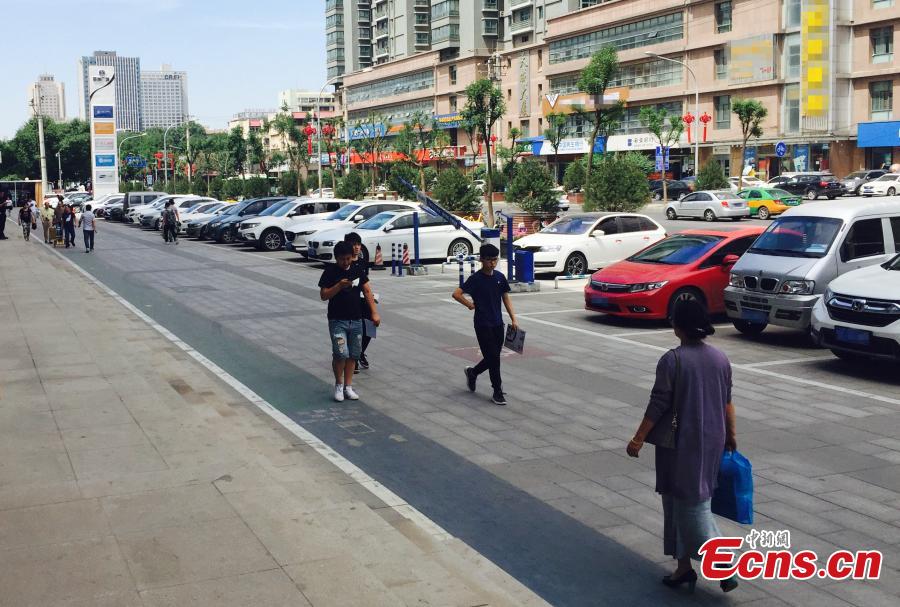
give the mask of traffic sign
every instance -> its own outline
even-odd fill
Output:
[[[787,152],[787,145],[782,141],[776,144],[775,148],[776,156],[780,158],[785,156]]]
[[[664,148],[665,152],[663,155],[663,148],[657,145],[656,150],[656,154],[655,158],[656,162],[656,172],[669,171],[670,148]]]

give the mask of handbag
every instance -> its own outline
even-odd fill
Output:
[[[742,524],[753,524],[753,493],[752,466],[749,460],[738,452],[725,450],[723,454],[718,476],[718,484],[711,501],[711,509],[713,513]]]
[[[677,391],[680,384],[679,379],[681,364],[677,352],[673,350],[675,358],[675,372],[673,380],[673,385],[671,401],[671,405],[667,411],[659,418],[645,439],[646,442],[662,448],[673,449],[677,448],[678,427],[679,423],[678,416],[678,398]]]

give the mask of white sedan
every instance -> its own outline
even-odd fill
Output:
[[[537,233],[526,236],[515,242],[516,248],[533,252],[535,270],[539,272],[563,272],[570,275],[581,275],[592,269],[598,269],[622,260],[666,237],[666,230],[652,219],[644,215],[621,213],[582,213],[564,216]]]
[[[342,241],[348,232],[354,232],[360,235],[363,247],[362,256],[368,262],[374,261],[376,248],[380,245],[386,265],[390,263],[392,246],[397,246],[396,251],[402,251],[403,244],[408,246],[411,262],[414,261],[414,211],[384,211],[358,225],[348,225],[315,233],[308,242],[307,258],[328,262],[334,262],[333,250],[336,243]],[[472,255],[480,245],[480,241],[466,230],[454,226],[445,219],[422,211],[419,215],[419,260],[433,260]],[[464,225],[477,234],[483,224],[458,218]]]
[[[869,197],[875,195],[880,195],[893,196],[900,192],[900,173],[891,173],[882,176],[874,180],[863,185],[860,191],[863,196]]]
[[[740,185],[742,182],[743,189],[752,188],[762,188],[773,187],[773,186],[755,177],[748,176],[744,176],[741,183],[740,177],[733,177],[727,178],[733,193],[737,193],[739,190],[739,183]]]
[[[290,224],[295,224],[298,219],[313,220],[325,218],[350,202],[349,200],[324,199],[304,199],[297,199],[294,203],[285,205],[270,215],[255,217],[240,225],[239,231],[242,242],[253,245],[259,250],[273,251],[280,250],[284,247],[285,239],[285,228]]]
[[[673,221],[679,217],[690,217],[701,218],[708,222],[713,222],[723,218],[729,218],[735,221],[750,217],[750,211],[747,201],[730,191],[722,190],[718,191],[702,191],[691,193],[680,200],[670,202],[666,209],[666,218]]]

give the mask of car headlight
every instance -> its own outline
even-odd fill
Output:
[[[729,282],[729,286],[739,288],[743,288],[744,284],[743,285],[743,280],[741,275],[734,273],[730,273]]]
[[[823,297],[823,301],[827,303],[827,302],[831,300],[832,297],[834,297],[834,292],[829,288],[827,288],[825,292]]]
[[[658,282],[644,283],[640,283],[631,285],[630,292],[634,293],[637,292],[653,291],[661,288],[668,284],[668,281],[660,281]]]
[[[242,224],[241,228],[244,229],[251,229],[256,227],[260,225],[259,223],[245,223],[247,224]]]
[[[790,280],[782,283],[780,290],[780,294],[799,295],[807,295],[812,294],[815,286],[815,282],[802,280],[798,281],[790,281]]]
[[[546,246],[541,246],[540,251],[541,252],[558,252],[562,249],[561,245],[544,245]]]
[[[315,233],[315,230],[309,230],[311,231],[306,231],[297,233],[297,235],[302,236],[307,236],[311,235]]]
[[[332,247],[335,245],[335,241],[325,241],[321,243],[323,247]]]

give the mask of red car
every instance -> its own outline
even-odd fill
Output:
[[[755,226],[731,231],[721,230],[688,230],[671,236],[648,247],[623,261],[616,263],[594,273],[584,291],[586,309],[618,316],[653,319],[667,319],[674,302],[681,299],[696,299],[705,305],[710,314],[725,313],[723,292],[728,283],[730,271],[734,264],[765,229]]]

